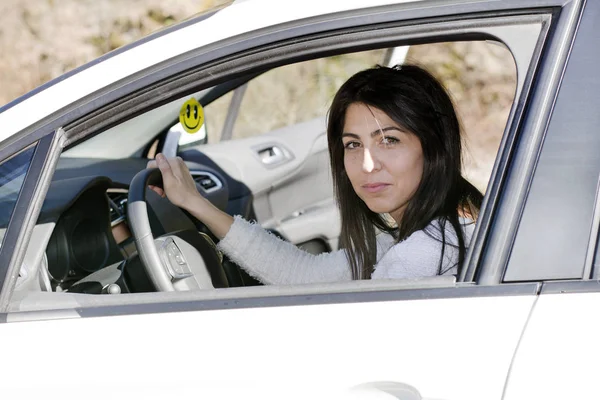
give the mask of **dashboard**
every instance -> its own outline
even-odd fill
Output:
[[[148,279],[144,275],[127,218],[128,185],[135,174],[146,167],[147,159],[100,160],[61,158],[41,211],[38,224],[48,222],[55,224],[46,246],[45,255],[47,269],[52,291],[73,291],[91,277],[109,269],[123,275],[124,265],[128,266],[130,275],[137,276],[136,280],[147,283]],[[150,224],[155,238],[167,233],[189,230],[206,230],[200,222],[148,189],[146,196]],[[201,193],[220,209],[231,212],[231,205],[239,203],[240,199],[229,191],[230,178],[222,170],[192,161],[186,161]],[[139,291],[125,284],[125,291]],[[150,290],[145,283],[140,291]],[[252,199],[248,189],[248,202]]]

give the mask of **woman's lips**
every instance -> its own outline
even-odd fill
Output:
[[[363,189],[370,193],[376,193],[386,189],[386,188],[390,186],[389,184],[383,183],[371,183],[373,184],[368,184],[362,185]]]

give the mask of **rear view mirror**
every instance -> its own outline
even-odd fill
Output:
[[[190,133],[186,132],[180,122],[169,129],[169,133],[174,132],[179,132],[180,134],[178,143],[180,147],[189,147],[195,145],[206,144],[208,139],[207,134],[206,127],[206,123],[202,124],[200,128],[196,133]]]

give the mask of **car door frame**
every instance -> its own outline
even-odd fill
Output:
[[[345,12],[327,21],[316,18],[286,30],[278,26],[276,37],[272,37],[271,29],[265,28],[247,39],[232,40],[229,46],[219,43],[194,51],[195,54],[168,60],[162,65],[132,76],[130,82],[116,88],[110,87],[94,95],[95,100],[85,99],[75,104],[71,110],[47,124],[46,131],[66,127],[62,145],[69,147],[94,130],[117,124],[115,113],[126,109],[129,116],[141,113],[151,106],[155,107],[167,101],[139,94],[149,83],[164,80],[183,71],[206,69],[208,60],[237,54],[243,48],[257,48],[277,39],[282,41],[287,37],[307,36],[307,32],[317,32],[335,27],[361,26],[367,20],[365,15],[348,18]],[[508,132],[504,136],[491,180],[489,194],[484,202],[482,216],[476,229],[476,239],[468,253],[466,267],[459,281],[473,281],[479,260],[477,256],[483,255],[483,244],[487,242],[485,257],[481,262],[479,279],[485,284],[498,284],[500,279],[495,279],[503,269],[504,263],[497,260],[506,260],[512,243],[502,232],[514,233],[523,202],[524,183],[530,177],[536,158],[522,152],[518,148],[540,147],[544,129],[524,129],[528,134],[519,136],[520,146],[515,148],[516,156],[511,153],[520,125],[519,118],[527,102],[519,100],[511,113]],[[576,31],[572,21],[581,5],[579,1],[557,1],[542,1],[549,6],[562,6],[562,13],[553,16],[556,20],[545,54],[555,56],[555,61],[551,67],[545,63],[539,75],[537,88],[545,87],[544,98],[550,93],[557,93],[561,76],[559,72],[569,54],[567,45]],[[368,17],[368,27],[379,22],[384,24],[390,21],[410,21],[421,16],[425,21],[461,11],[465,14],[453,18],[459,21],[472,19],[483,8],[481,3],[470,3],[452,7],[443,5],[429,9],[403,4],[396,7],[388,6],[376,9],[378,12],[365,13]],[[552,109],[547,102],[541,102],[546,107],[534,113],[529,112],[526,122],[533,126]],[[498,9],[486,12],[487,16],[511,15],[520,14],[514,10],[506,11],[511,2],[499,4]],[[534,68],[528,68],[528,75],[521,99],[527,98],[538,60],[532,60]],[[185,95],[192,91],[186,84],[197,79],[196,73],[188,73],[177,92]],[[539,5],[539,1],[519,2],[520,9],[528,10],[529,3]],[[127,100],[136,96],[137,106],[131,107]],[[107,108],[111,109],[110,117],[103,113]],[[478,234],[478,232],[490,232],[490,237]],[[38,209],[42,199],[35,197]],[[91,102],[97,111],[91,112]],[[497,208],[493,213],[485,208]],[[511,155],[515,161],[509,165]],[[500,195],[503,201],[496,201]],[[533,96],[541,96],[534,91]],[[549,10],[545,7],[537,10]]]
[[[68,148],[92,132],[116,125],[120,121],[167,102],[173,95],[156,98],[153,83],[167,80],[188,71],[175,91],[180,95],[192,94],[198,84],[191,85],[213,60],[234,60],[242,50],[268,47],[270,43],[302,37],[315,37],[317,32],[351,30],[370,29],[377,24],[415,24],[415,20],[429,23],[445,18],[444,26],[455,22],[460,25],[475,18],[507,16],[511,18],[531,12],[531,7],[536,6],[534,13],[545,13],[554,10],[550,41],[540,40],[538,57],[555,57],[555,61],[549,65],[544,64],[540,73],[536,74],[538,59],[534,58],[528,70],[522,95],[511,111],[508,131],[504,136],[491,180],[490,189],[482,210],[482,216],[476,229],[476,239],[468,254],[467,265],[459,280],[490,285],[500,283],[497,278],[503,269],[512,243],[506,236],[514,233],[523,203],[523,183],[530,179],[536,158],[523,152],[531,147],[540,148],[544,129],[524,129],[520,118],[526,106],[538,107],[528,113],[525,128],[537,124],[551,108],[547,101],[540,101],[539,97],[558,92],[560,73],[569,54],[569,45],[576,30],[573,20],[578,16],[582,2],[578,0],[550,0],[538,1],[528,0],[523,2],[509,1],[495,5],[496,9],[492,10],[485,3],[442,4],[427,8],[417,4],[403,4],[336,14],[331,16],[308,19],[299,24],[295,22],[257,31],[243,38],[233,38],[198,49],[188,54],[175,58],[131,76],[128,82],[119,82],[75,103],[65,111],[40,123],[42,127],[32,132],[22,132],[15,137],[35,138],[40,132],[57,131],[64,126],[64,134],[56,135],[60,139],[49,154],[52,161],[56,162],[62,146]],[[47,170],[51,165],[46,163],[44,178],[39,180],[39,189],[29,209],[39,211],[51,174]],[[231,68],[212,78],[214,84],[236,74]],[[26,240],[21,240],[21,246],[14,259],[22,258]],[[288,62],[302,59],[307,55],[297,54],[287,58]],[[270,60],[268,64],[262,64],[261,69],[275,64],[278,60]],[[7,287],[3,292],[3,299],[7,298],[11,288]],[[31,223],[23,231],[30,234],[33,227]],[[537,79],[536,87],[531,86],[535,75]],[[237,73],[248,72],[247,65]],[[541,95],[537,93],[541,87],[546,88]],[[7,306],[5,301],[0,305],[4,311]],[[406,40],[395,45],[411,42]],[[11,272],[16,268],[12,262]],[[133,98],[136,102],[134,107],[131,102]]]

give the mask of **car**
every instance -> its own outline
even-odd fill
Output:
[[[446,400],[598,398],[597,373],[600,295],[598,259],[600,140],[598,133],[600,90],[597,18],[600,2],[580,0],[425,0],[419,1],[375,0],[279,2],[272,0],[246,0],[233,3],[152,34],[52,81],[0,108],[0,337],[3,342],[0,394],[5,398],[381,398]],[[317,254],[338,249],[340,224],[331,183],[325,132],[326,109],[336,88],[351,74],[376,63],[389,64],[410,60],[414,47],[447,44],[465,46],[474,43],[484,54],[457,72],[450,63],[438,62],[448,74],[467,74],[487,65],[488,55],[498,51],[511,65],[495,64],[487,70],[510,76],[508,103],[488,165],[472,175],[486,195],[461,273],[450,277],[282,286],[264,286],[217,251],[214,237],[200,222],[146,188],[159,178],[146,164],[158,152],[181,157],[190,168],[200,192],[223,211],[250,219],[308,252]],[[470,139],[490,142],[481,127],[464,126]],[[497,89],[488,100],[491,109],[500,102]],[[484,86],[489,74],[473,86]]]

